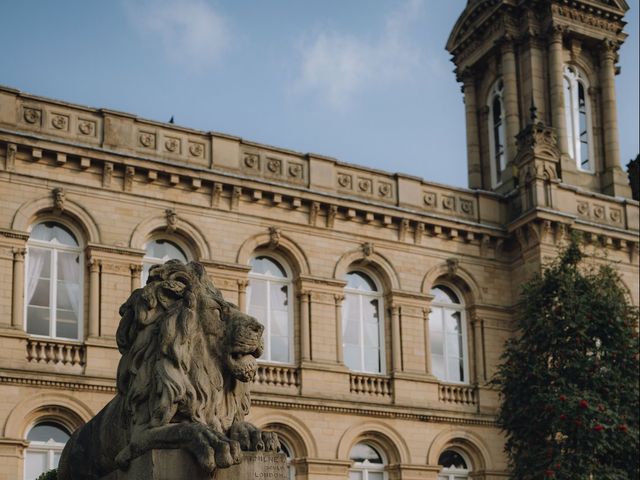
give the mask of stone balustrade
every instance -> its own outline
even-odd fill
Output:
[[[390,396],[392,391],[390,378],[376,375],[356,374],[352,373],[350,376],[350,392],[360,394],[376,396]]]
[[[77,365],[84,366],[86,358],[86,350],[84,345],[51,339],[27,338],[26,353],[27,361],[32,362],[69,365],[73,366]]]
[[[477,393],[475,387],[466,385],[439,384],[439,399],[441,402],[467,405],[475,405],[477,402]]]
[[[259,365],[253,382],[259,385],[263,385],[285,387],[299,387],[299,376],[296,368],[290,366],[274,365],[268,365],[263,364]]]

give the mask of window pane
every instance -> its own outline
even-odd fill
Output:
[[[369,471],[368,474],[368,480],[383,480],[384,476],[384,473],[382,472],[377,472]]]
[[[345,343],[344,346],[344,357],[345,365],[352,370],[360,370],[362,369],[360,357],[360,349],[358,345],[356,345]]]
[[[365,297],[362,302],[363,306],[363,318],[365,322],[373,323],[377,325],[379,317],[379,299],[371,299]]]
[[[350,471],[349,474],[349,480],[362,480],[362,472],[356,471]]]
[[[270,360],[278,362],[289,362],[289,341],[288,337],[276,336],[271,336],[271,356]]]
[[[57,309],[56,314],[56,336],[73,339],[78,339],[78,320],[74,311]]]
[[[438,464],[446,468],[452,468],[467,469],[468,467],[466,463],[461,455],[455,451],[451,450],[446,450],[439,456]]]
[[[36,286],[30,301],[29,304],[38,306],[49,307],[50,301],[50,280],[46,279],[41,279],[37,281]]]
[[[377,373],[381,372],[380,363],[380,356],[378,348],[364,348],[364,362],[365,360],[364,370],[368,372]]]
[[[444,310],[445,318],[445,329],[447,333],[461,334],[461,313],[453,310],[446,309]]]
[[[450,334],[446,334],[446,351],[448,356],[462,357],[463,352],[462,347],[462,338],[460,335]]]
[[[357,462],[362,462],[366,460],[370,463],[379,464],[383,464],[382,458],[378,451],[369,445],[365,443],[357,443],[352,449],[350,453],[350,460]]]
[[[163,263],[171,259],[179,260],[186,263],[187,259],[185,253],[175,244],[167,240],[157,239],[158,240],[153,240],[147,243],[145,247],[146,252],[146,256],[162,260]]]
[[[430,331],[430,342],[431,350],[432,354],[442,355],[444,354],[443,341],[443,336],[442,332],[438,331]]]
[[[461,370],[461,365],[462,363],[460,357],[453,357],[449,356],[447,359],[447,380],[459,382],[463,381],[463,376]]]
[[[444,356],[437,354],[432,354],[432,372],[434,376],[441,379],[445,379],[444,360]]]
[[[259,321],[266,326],[267,318],[266,314],[267,310],[267,282],[263,280],[251,279],[250,282],[248,292],[248,308],[249,314],[254,316]]]
[[[343,335],[343,340],[345,343],[358,344],[360,340],[359,329],[360,318],[359,311],[359,298],[352,295],[345,295],[345,303],[343,309],[343,319],[342,323]]]
[[[277,278],[285,278],[287,277],[286,273],[284,269],[279,263],[272,259],[264,256],[253,258],[250,263],[252,269],[251,273],[261,274]]]
[[[50,314],[50,310],[46,308],[29,306],[27,310],[27,333],[38,335],[50,335],[49,326]]]
[[[48,470],[47,452],[35,452],[27,450],[25,457],[25,476],[26,480],[34,480],[41,474]]]
[[[78,243],[75,237],[68,228],[53,222],[45,222],[37,225],[31,230],[30,238],[43,241],[58,243],[64,245],[77,247]]]
[[[58,280],[65,281],[72,283],[79,283],[80,275],[80,261],[78,253],[68,253],[59,251],[57,256],[58,260],[58,273],[57,271]]]
[[[379,345],[379,327],[377,323],[364,322],[363,329],[364,335],[363,342],[364,346],[375,347],[376,349]]]
[[[31,441],[46,442],[53,441],[59,443],[66,443],[70,437],[68,433],[56,424],[48,422],[44,422],[36,425],[30,430],[27,436],[27,440]]]
[[[351,289],[355,289],[365,291],[377,291],[375,284],[368,276],[361,272],[351,272],[346,275],[347,284],[347,288]]]
[[[444,286],[435,286],[429,293],[434,296],[433,303],[446,304],[452,303],[457,304],[461,303],[456,294],[450,289]]]
[[[288,286],[277,283],[271,282],[270,285],[270,290],[271,302],[270,307],[272,311],[276,310],[284,312],[287,312],[288,298]]]

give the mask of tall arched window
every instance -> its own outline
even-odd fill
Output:
[[[504,83],[501,79],[497,81],[492,89],[488,99],[488,104],[490,116],[489,122],[490,132],[489,138],[490,152],[490,164],[492,183],[494,187],[501,183],[501,176],[506,166],[505,140],[506,136],[505,117],[505,112],[503,98]]]
[[[144,247],[146,253],[143,259],[142,286],[145,286],[151,266],[159,264],[163,264],[167,261],[173,259],[179,260],[186,263],[188,261],[187,256],[183,250],[174,242],[164,239],[152,239]]]
[[[386,480],[385,468],[386,462],[384,458],[378,450],[368,443],[358,443],[352,449],[350,453],[350,459],[353,463],[349,471],[349,480]]]
[[[438,378],[444,381],[459,383],[468,383],[468,360],[465,313],[463,305],[456,294],[448,287],[440,285],[433,288],[430,293],[435,297],[431,303],[431,311],[429,315],[429,330],[431,354],[432,373]]]
[[[383,299],[380,289],[373,280],[363,272],[353,271],[346,275],[345,299],[342,322],[344,359],[346,366],[355,371],[374,373],[384,373]]]
[[[256,256],[250,261],[249,285],[247,293],[248,301],[248,313],[257,318],[265,327],[264,336],[265,348],[261,359],[267,361],[289,363],[293,361],[292,349],[293,345],[293,310],[291,276],[281,263],[273,258],[265,256]]]
[[[30,334],[78,340],[82,337],[83,258],[81,246],[72,231],[62,224],[47,221],[34,226],[32,230],[27,244],[28,248],[26,262],[26,283],[25,287],[26,297],[26,331]]]
[[[585,76],[576,67],[565,65],[564,70],[564,97],[567,135],[569,154],[576,162],[578,169],[590,172],[594,172],[593,153],[591,134],[592,129],[591,122],[591,108],[587,93],[588,87]]]
[[[27,436],[29,445],[25,452],[25,480],[33,480],[43,473],[52,469],[57,468],[61,453],[66,443],[70,438],[69,434],[64,427],[52,422],[42,422],[32,427]]]
[[[446,450],[439,456],[438,464],[443,467],[438,476],[438,480],[468,480],[470,471],[467,462],[461,454],[454,450]]]

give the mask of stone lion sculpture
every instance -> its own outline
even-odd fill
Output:
[[[256,360],[263,352],[262,326],[256,319],[239,311],[235,306],[225,301],[200,264],[193,262],[186,264],[172,260],[165,264],[152,267],[145,287],[136,290],[120,308],[121,320],[115,337],[122,356],[117,369],[117,394],[92,420],[74,432],[64,449],[59,465],[58,476],[60,480],[89,480],[98,479],[117,469],[126,470],[131,460],[151,449],[182,448],[192,453],[199,465],[207,472],[237,464],[241,459],[241,450],[257,450],[278,451],[279,443],[275,433],[263,432],[243,420],[250,407],[249,383],[253,378],[257,368]]]

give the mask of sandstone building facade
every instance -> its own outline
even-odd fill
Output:
[[[0,479],[23,479],[54,464],[67,434],[97,413],[115,393],[115,370],[119,357],[114,338],[120,304],[141,284],[150,265],[171,258],[200,261],[226,297],[265,322],[266,351],[253,386],[252,423],[280,432],[290,459],[292,479],[507,479],[502,435],[495,424],[498,394],[488,385],[511,330],[521,284],[557,253],[571,230],[580,231],[593,262],[615,262],[634,303],[638,304],[639,203],[633,199],[619,160],[614,82],[618,46],[624,39],[624,0],[469,1],[446,43],[464,88],[470,189],[452,188],[410,176],[367,169],[315,154],[302,154],[229,136],[146,120],[122,112],[89,108],[0,88],[0,333]]]

